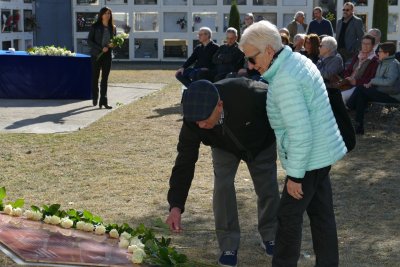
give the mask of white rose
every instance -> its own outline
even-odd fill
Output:
[[[60,217],[59,217],[55,215],[51,216],[50,220],[50,224],[56,225],[60,224],[61,220]]]
[[[95,228],[95,234],[100,235],[101,235],[105,234],[106,230],[105,226],[103,225],[97,225]]]
[[[118,244],[118,245],[120,248],[124,248],[124,249],[128,248],[129,244],[129,240],[122,238],[121,238]]]
[[[9,214],[7,215],[12,215],[13,209],[11,205],[6,205],[4,208],[4,213]]]
[[[21,208],[15,208],[14,210],[13,208],[12,215],[14,216],[18,216],[18,217],[22,215],[23,212]]]
[[[34,211],[33,214],[32,220],[39,221],[42,219],[43,215],[40,211]]]
[[[26,218],[32,220],[34,215],[32,210],[25,210],[24,215]]]
[[[46,215],[44,219],[44,221],[46,224],[50,224],[51,220],[51,216]]]
[[[83,221],[78,221],[76,225],[76,229],[81,230],[85,229],[84,228],[85,222]]]
[[[83,225],[83,230],[87,232],[91,232],[95,229],[94,228],[93,224],[89,223],[85,223],[84,227]]]
[[[122,238],[129,240],[132,236],[132,235],[126,232],[124,232],[119,236]]]
[[[138,247],[143,249],[145,246],[137,236],[133,237],[130,241],[130,245],[134,245],[138,246]]]
[[[73,221],[67,217],[65,217],[61,219],[61,227],[68,229],[72,227],[73,225]]]
[[[146,254],[143,249],[137,248],[135,248],[132,253],[133,253],[131,260],[134,264],[138,264],[142,263],[143,259]]]
[[[119,238],[119,234],[117,230],[116,229],[112,229],[109,233],[110,237],[113,238]]]
[[[131,245],[129,246],[128,247],[128,251],[129,253],[133,253],[135,251],[139,249],[139,250],[143,250],[144,252],[144,244],[142,248],[142,246],[135,245]]]

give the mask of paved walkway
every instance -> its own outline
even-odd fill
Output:
[[[146,95],[159,90],[165,86],[165,84],[142,83],[137,83],[133,84],[110,84],[108,90],[109,105],[113,106],[112,110],[102,109],[92,106],[92,100],[40,100],[0,99],[0,132],[26,133],[54,133],[75,131],[83,128],[89,125],[108,113],[114,111],[121,104],[126,105]]]

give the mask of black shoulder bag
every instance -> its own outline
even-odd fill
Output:
[[[356,144],[356,137],[353,125],[347,111],[342,99],[341,90],[334,88],[327,88],[328,95],[333,113],[344,142],[347,148],[347,152],[353,150]]]

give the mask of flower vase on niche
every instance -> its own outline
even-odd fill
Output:
[[[140,42],[139,41],[135,41],[135,48],[136,50],[140,48]]]
[[[201,23],[202,20],[200,16],[195,16],[194,18],[194,22],[197,23]]]
[[[132,28],[128,25],[126,24],[122,26],[123,29],[126,34],[130,34],[129,33],[131,29]]]
[[[176,23],[177,24],[178,24],[181,30],[184,30],[186,26],[187,22],[185,18],[185,17],[178,19]]]

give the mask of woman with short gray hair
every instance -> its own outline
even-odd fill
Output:
[[[258,70],[265,81],[269,83],[267,95],[267,116],[276,136],[280,161],[287,174],[278,212],[278,228],[276,232],[274,254],[271,266],[296,266],[300,255],[303,214],[307,211],[310,221],[313,243],[317,266],[338,266],[338,242],[329,173],[332,165],[344,156],[347,151],[333,114],[323,80],[316,66],[308,59],[299,53],[295,53],[287,46],[282,46],[280,35],[276,26],[267,21],[261,21],[250,26],[242,36],[240,46],[248,60],[249,67]]]

